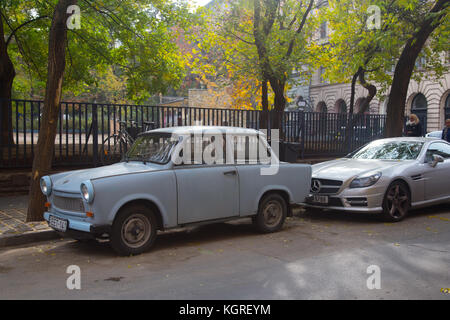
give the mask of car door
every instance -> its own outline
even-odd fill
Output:
[[[184,224],[225,218],[230,217],[238,216],[239,190],[239,185],[236,167],[232,164],[207,164],[203,163],[175,166],[174,171],[176,176],[177,184],[178,216],[178,224]]]
[[[425,178],[425,199],[429,200],[441,198],[446,196],[450,196],[450,189],[448,186],[450,179],[450,145],[444,142],[433,142],[428,148],[426,154],[425,162],[432,162],[432,155],[439,155],[444,158],[444,162],[437,164],[434,168],[430,165],[425,164],[423,177]]]

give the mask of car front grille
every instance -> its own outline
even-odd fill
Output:
[[[325,194],[329,195],[338,193],[339,190],[343,183],[342,181],[337,180],[323,179],[313,178],[311,182],[311,193],[316,194]]]
[[[78,198],[72,198],[66,197],[54,196],[53,199],[53,205],[58,208],[64,210],[76,212],[84,212],[85,210],[84,205],[82,199]]]

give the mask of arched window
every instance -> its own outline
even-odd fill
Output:
[[[446,100],[445,101],[444,111],[445,113],[445,119],[450,119],[450,92],[447,96]]]
[[[425,96],[421,93],[418,93],[413,99],[411,107],[411,113],[416,114],[422,124],[423,133],[424,132],[426,132],[427,128],[427,100]]]
[[[337,101],[337,112],[343,114],[347,113],[347,106],[344,100],[342,99],[341,99]]]
[[[421,93],[418,93],[414,98],[412,104],[412,110],[426,110],[427,108],[427,100],[425,96]]]
[[[316,108],[316,112],[325,113],[327,113],[328,112],[326,104],[324,101],[322,101],[318,103]]]
[[[366,98],[362,97],[357,99],[354,105],[354,108],[353,112],[354,114],[358,114],[360,112],[362,104],[364,103],[365,99]]]

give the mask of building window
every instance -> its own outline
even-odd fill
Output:
[[[419,56],[416,60],[415,65],[416,69],[421,69],[425,68],[426,64],[426,58],[423,56]]]
[[[325,68],[324,67],[320,67],[319,70],[319,83],[325,83],[324,75],[325,71]]]
[[[338,113],[344,114],[347,113],[347,106],[344,100],[343,101],[342,99],[338,101],[337,105],[337,109]]]
[[[327,113],[328,110],[327,109],[326,103],[324,101],[320,101],[322,102],[319,102],[316,108],[316,112],[325,113]]]
[[[412,110],[422,110],[427,109],[427,100],[425,96],[421,93],[418,93],[414,98],[412,104]]]
[[[445,103],[445,107],[444,109],[445,115],[445,119],[450,119],[450,92],[447,96]]]
[[[325,21],[321,23],[320,28],[320,39],[326,39],[328,35],[327,28],[327,22]]]
[[[411,113],[416,114],[422,124],[422,129],[424,133],[426,133],[427,127],[427,100],[425,96],[421,93],[418,93],[414,98],[412,102],[411,109]]]

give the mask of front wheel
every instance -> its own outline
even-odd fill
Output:
[[[111,232],[111,246],[119,255],[134,255],[143,253],[151,247],[156,239],[157,231],[157,221],[153,212],[144,206],[140,205],[134,205],[125,208],[119,212],[113,224]]]
[[[403,220],[407,215],[410,208],[411,202],[409,189],[405,183],[400,181],[395,181],[390,184],[384,197],[383,204],[383,216],[385,220],[392,222],[397,222]]]
[[[259,206],[258,213],[253,219],[254,224],[260,232],[265,233],[269,233],[279,231],[282,227],[286,218],[287,214],[287,205],[285,199],[280,195],[276,193],[272,193],[264,197],[261,201]]]

